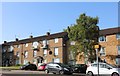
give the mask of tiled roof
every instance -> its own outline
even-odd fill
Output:
[[[22,44],[31,42],[44,40],[47,39],[47,40],[57,38],[62,38],[66,36],[67,36],[67,32],[59,32],[61,33],[57,33],[48,35],[39,36],[37,37],[24,39],[16,41],[13,41],[5,43],[3,44],[5,45],[18,44]]]
[[[102,36],[109,35],[120,33],[120,27],[115,27],[117,28],[112,28],[104,29],[99,31],[99,35],[104,35]]]

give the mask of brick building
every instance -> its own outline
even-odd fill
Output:
[[[36,37],[30,36],[31,37],[26,39],[20,40],[16,39],[16,41],[8,42],[5,41],[3,45],[3,49],[2,51],[3,57],[2,55],[3,59],[3,65],[5,66],[9,64],[9,65],[26,64],[28,62],[35,63],[33,64],[39,65],[37,64],[41,63],[56,62],[67,63],[67,50],[66,43],[68,39],[67,34],[66,32],[63,32],[52,34],[51,35],[48,31],[47,34],[43,36]]]
[[[5,41],[3,45],[2,43],[2,65],[6,66],[10,65],[25,64],[28,62],[34,63],[34,64],[38,65],[39,63],[43,63],[54,62],[69,63],[67,62],[73,58],[69,56],[72,55],[68,50],[68,36],[66,32],[62,32],[53,34],[50,34],[49,31],[46,35],[37,37],[30,36],[30,38],[19,40],[20,39],[16,39],[16,41],[7,42]],[[113,65],[118,64],[120,65],[120,27],[115,27],[117,28],[112,28],[101,30],[100,29],[100,33],[99,31],[100,36],[98,40],[99,41],[99,45],[101,45],[101,47],[99,53],[100,55],[98,56],[102,59],[101,60],[108,62],[106,63],[115,64]],[[84,54],[82,57],[79,53],[79,56],[76,57],[76,63],[81,64],[81,63],[83,64],[85,60],[84,59]]]
[[[99,55],[98,55],[101,60],[110,64],[115,65],[120,65],[120,27],[115,27],[117,28],[112,28],[104,29],[99,31],[99,37],[98,42],[101,47],[99,49],[99,53],[98,51]],[[79,53],[76,57],[76,63],[79,64],[84,64],[85,62],[84,53]]]
[[[101,44],[100,54],[100,58],[108,63],[115,65],[118,64],[120,65],[120,27],[115,27],[117,28],[111,28],[102,30],[98,33],[100,33],[99,42],[100,46]]]

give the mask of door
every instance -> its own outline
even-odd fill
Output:
[[[100,64],[100,66],[99,70],[100,74],[112,74],[111,71],[112,68],[106,64]]]

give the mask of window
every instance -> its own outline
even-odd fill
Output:
[[[47,63],[47,60],[45,58],[44,63]]]
[[[60,59],[59,58],[55,58],[54,57],[53,62],[58,63],[60,63]]]
[[[105,36],[101,36],[100,38],[99,36],[99,42],[101,42],[106,41],[106,37]]]
[[[58,47],[54,48],[54,54],[55,56],[58,55],[58,48],[56,48]]]
[[[120,39],[120,34],[116,34],[116,38],[119,39]]]
[[[49,44],[49,41],[47,40],[43,40],[43,45]]]
[[[37,55],[37,50],[34,50],[33,53],[33,57],[36,57]]]
[[[3,48],[3,52],[6,52],[8,50],[4,49]]]
[[[118,50],[118,54],[120,55],[120,46],[117,46]]]
[[[28,51],[25,51],[24,54],[24,58],[27,58],[28,56]]]
[[[33,41],[33,47],[36,48],[37,48],[39,44],[36,40],[34,43]]]
[[[16,52],[16,56],[19,57],[19,52]]]
[[[16,45],[18,49],[19,47],[20,49],[20,45]]]
[[[26,60],[25,59],[23,64],[27,64],[29,62]]]
[[[16,60],[16,65],[19,64],[19,60]]]
[[[119,65],[120,65],[120,58],[116,58],[116,64]]]
[[[100,52],[100,54],[101,56],[105,56],[105,47],[101,47]]]
[[[58,38],[56,38],[54,39],[55,43],[58,43]]]
[[[28,47],[28,43],[27,44],[26,42],[25,47]]]
[[[10,46],[10,51],[13,51],[14,47],[13,49],[13,46]]]
[[[47,56],[47,49],[44,49],[43,51],[43,55],[46,56]]]

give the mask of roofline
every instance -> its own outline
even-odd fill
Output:
[[[100,36],[112,35],[115,34],[120,33],[120,27],[116,27],[114,28],[109,28],[100,30],[99,33]]]
[[[16,41],[12,41],[4,43],[2,44],[5,45],[18,44],[22,44],[31,42],[44,40],[47,39],[47,40],[57,38],[62,38],[68,34],[67,32],[58,32],[60,33],[55,33],[53,34],[40,36],[36,37],[23,39]]]

